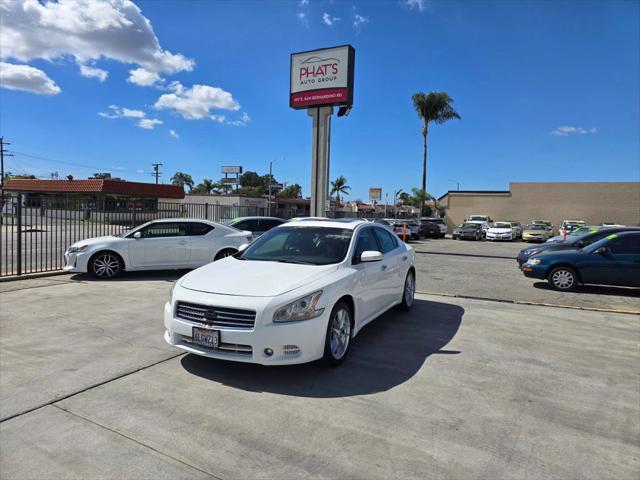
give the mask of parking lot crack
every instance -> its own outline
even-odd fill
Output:
[[[130,436],[129,436],[122,432],[111,428],[70,410],[61,406],[53,403],[52,406],[68,414],[92,424],[115,434],[135,443],[156,453],[197,471],[217,480],[223,480],[222,478],[212,473],[202,469],[167,453],[159,450]]]

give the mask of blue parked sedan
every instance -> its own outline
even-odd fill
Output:
[[[627,231],[629,232],[614,233],[581,249],[550,251],[542,252],[528,259],[522,267],[524,275],[531,278],[546,279],[551,287],[557,290],[566,291],[573,290],[580,284],[597,284],[619,286],[640,287],[640,231]]]

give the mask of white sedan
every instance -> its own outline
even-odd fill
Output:
[[[93,238],[80,241],[70,246],[65,253],[65,271],[88,273],[98,278],[104,279],[113,278],[123,271],[184,269],[198,267],[238,252],[241,245],[249,243],[253,240],[249,232],[244,232],[212,221],[188,219],[165,219],[152,221],[119,235]]]
[[[415,281],[414,250],[383,226],[364,221],[321,220],[288,223],[270,230],[245,249],[241,255],[226,258],[188,273],[174,284],[170,299],[164,307],[165,341],[188,352],[208,357],[267,365],[303,363],[323,358],[330,364],[337,365],[347,357],[352,339],[365,325],[396,305],[408,311],[414,304]]]
[[[510,241],[516,239],[516,234],[511,223],[507,222],[495,222],[491,227],[487,229],[486,234],[486,240],[508,240]]]

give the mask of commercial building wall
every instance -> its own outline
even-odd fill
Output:
[[[487,214],[494,220],[517,220],[524,224],[533,219],[542,219],[551,221],[557,228],[564,219],[580,219],[591,225],[596,225],[606,222],[613,222],[625,225],[640,225],[640,182],[512,182],[508,191],[485,192],[479,191],[450,191],[440,198],[440,203],[446,210],[446,220],[450,230],[473,214]]]
[[[183,203],[207,204],[216,205],[231,206],[267,208],[268,204],[268,200],[266,198],[245,196],[241,195],[207,195],[189,194],[184,197]]]

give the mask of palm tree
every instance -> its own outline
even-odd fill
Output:
[[[347,181],[345,177],[341,175],[336,180],[331,182],[331,187],[332,187],[330,195],[336,194],[336,201],[338,207],[340,204],[340,194],[348,195],[351,187],[347,185]]]
[[[171,179],[172,184],[184,187],[186,184],[190,190],[193,188],[194,182],[190,175],[182,172],[176,172]]]
[[[451,119],[461,119],[460,115],[455,111],[451,105],[454,100],[445,92],[430,92],[426,94],[422,92],[418,92],[412,96],[412,100],[419,117],[423,122],[422,132],[423,136],[423,154],[422,191],[426,192],[426,176],[427,154],[427,143],[428,127],[429,123],[434,122],[437,124],[441,124]]]

